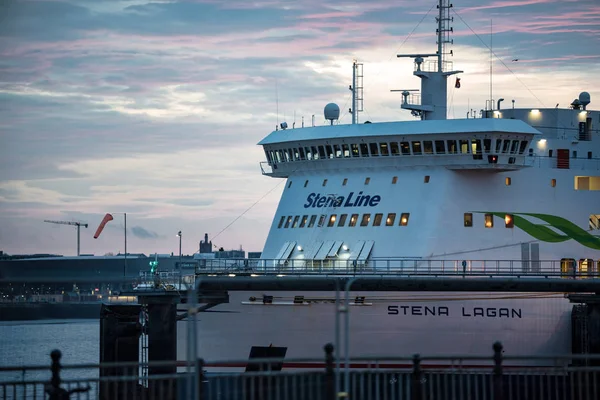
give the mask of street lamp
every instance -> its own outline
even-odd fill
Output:
[[[182,233],[180,230],[177,235],[175,235],[179,237],[179,268],[181,268],[182,250]]]

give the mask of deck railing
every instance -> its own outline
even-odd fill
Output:
[[[196,269],[196,275],[217,274],[299,274],[308,275],[312,274],[345,275],[372,275],[427,276],[489,276],[508,277],[561,277],[582,279],[587,278],[600,278],[598,261],[586,260],[586,264],[572,260],[537,260],[533,261],[511,260],[476,260],[390,259],[348,260],[261,259],[207,259],[199,260]]]

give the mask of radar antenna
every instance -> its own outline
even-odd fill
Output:
[[[437,32],[437,42],[438,48],[436,53],[402,54],[397,54],[398,58],[405,57],[414,58],[415,66],[413,74],[421,79],[421,97],[415,96],[410,99],[405,95],[400,108],[411,110],[413,115],[419,116],[422,120],[447,119],[447,77],[464,71],[452,70],[453,66],[451,61],[445,61],[446,55],[453,55],[452,51],[447,52],[445,44],[454,44],[449,34],[454,31],[450,24],[453,20],[449,15],[449,9],[454,6],[447,0],[439,0],[438,8],[439,12],[436,21],[438,25]],[[429,57],[437,57],[437,61],[424,61]]]

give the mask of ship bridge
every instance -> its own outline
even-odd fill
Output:
[[[352,168],[399,167],[439,166],[455,170],[493,170],[500,171],[515,170],[531,166],[533,162],[527,151],[534,138],[541,133],[523,121],[504,119],[459,119],[439,121],[408,121],[328,126],[274,131],[258,144],[263,146],[267,160],[260,163],[263,175],[287,179],[293,172]]]

